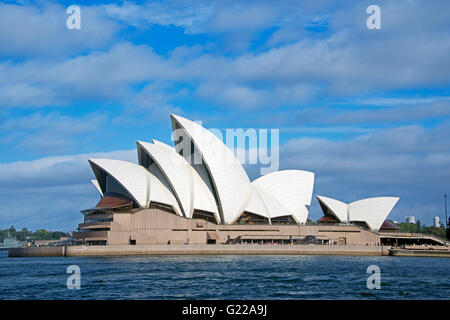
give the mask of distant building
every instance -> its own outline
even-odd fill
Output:
[[[440,227],[440,221],[438,216],[435,216],[433,219],[434,222],[434,226],[438,228]]]
[[[10,238],[12,237],[8,238],[5,238],[3,241],[3,248],[15,248],[25,246],[26,242],[24,241],[19,241],[14,238]]]
[[[407,216],[406,218],[406,222],[409,223],[415,224],[416,223],[415,220],[415,216]]]

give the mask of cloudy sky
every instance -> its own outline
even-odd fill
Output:
[[[135,141],[157,139],[169,143],[171,131],[169,113],[176,113],[194,120],[201,120],[206,128],[272,128],[280,130],[280,169],[302,169],[316,172],[315,193],[350,202],[366,197],[398,195],[401,199],[389,217],[402,222],[407,215],[413,215],[429,226],[434,215],[444,217],[444,193],[450,192],[450,1],[387,1],[231,1],[194,0],[188,1],[24,1],[3,1],[0,5],[0,149],[0,229],[9,226],[71,231],[83,219],[79,211],[97,203],[98,195],[88,181],[92,176],[87,158],[102,157],[136,161]],[[66,7],[75,3],[81,7],[81,30],[68,30]],[[381,7],[381,30],[368,30],[366,7],[375,3]],[[315,220],[322,214],[314,199],[309,214]],[[256,166],[246,166],[251,179],[257,178],[259,173]]]

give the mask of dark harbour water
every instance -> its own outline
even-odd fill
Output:
[[[147,256],[123,257],[80,257],[7,258],[7,251],[0,251],[0,299],[450,299],[450,259],[438,258],[332,256]],[[66,268],[71,265],[79,265],[81,272],[81,290],[67,290],[66,281],[70,275],[66,273]],[[381,270],[381,290],[369,290],[365,284],[370,274],[366,273],[368,265],[378,265]]]

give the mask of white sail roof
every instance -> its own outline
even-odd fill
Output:
[[[263,176],[253,181],[252,185],[257,186],[276,198],[284,207],[288,209],[295,218],[301,223],[306,223],[308,215],[308,211],[306,206],[311,204],[312,195],[314,183],[314,173],[300,170],[284,170],[271,173]],[[270,211],[268,215],[272,215]]]
[[[220,139],[197,123],[176,115],[171,115],[174,139],[178,144],[175,148],[154,139],[152,143],[137,141],[140,165],[124,161],[107,159],[93,159],[89,160],[96,179],[90,181],[103,196],[107,192],[118,192],[134,200],[137,205],[144,208],[149,208],[151,201],[171,206],[178,215],[191,219],[195,210],[205,211],[213,213],[219,223],[233,223],[245,211],[271,219],[290,215],[299,223],[305,223],[308,216],[308,207],[311,202],[314,183],[314,173],[300,170],[287,170],[270,173],[257,179],[251,183],[243,167],[234,154]],[[349,204],[323,196],[316,196],[324,212],[333,215],[340,221],[361,221],[366,223],[370,229],[379,229],[399,199],[395,197],[383,197],[363,199]],[[178,154],[181,141],[184,147],[194,148],[190,153]]]
[[[155,139],[152,139],[153,144],[163,147],[165,147],[172,150],[175,150],[175,148],[162,142]]]
[[[103,193],[97,180],[95,179],[91,179],[90,181],[92,184],[101,195],[103,196]]]
[[[172,206],[177,213],[180,214],[180,210],[174,198],[171,198],[170,191],[155,177],[143,167],[139,165],[125,161],[108,159],[90,159],[89,161],[96,177],[100,188],[103,193],[106,191],[106,179],[102,172],[103,172],[115,179],[128,193],[136,202],[140,207],[145,208],[149,206],[150,201],[154,201]]]
[[[323,196],[316,196],[316,197],[321,204],[325,205],[325,207],[329,209],[328,213],[333,215],[334,216],[340,221],[342,222],[347,221],[347,208],[348,208],[347,204],[338,200]]]
[[[181,210],[174,196],[164,185],[159,179],[154,176],[155,175],[150,174],[150,188],[149,199],[150,203],[154,202],[163,204],[171,206],[177,215],[182,216]]]
[[[242,213],[251,195],[251,189],[250,182],[246,173],[241,164],[230,149],[227,148],[223,142],[212,133],[204,128],[200,125],[192,121],[176,115],[171,115],[174,134],[174,139],[178,139],[181,136],[188,139],[193,143],[196,152],[201,153],[202,161],[197,165],[205,167],[211,179],[210,186],[216,195],[223,224],[224,223],[232,223],[236,217]],[[206,178],[201,175],[204,181],[208,182]],[[189,157],[190,155],[183,154],[184,157]]]
[[[263,189],[258,187],[259,186],[253,186],[253,188],[257,193],[262,201],[266,210],[266,211],[270,218],[275,218],[283,216],[293,216],[292,212],[290,211],[285,207],[274,197]]]
[[[256,189],[256,187],[252,187],[252,191],[250,199],[246,208],[245,207],[245,211],[249,212],[265,217],[270,218],[269,213],[268,213],[263,201],[260,196]]]
[[[185,217],[191,217],[193,212],[193,183],[190,164],[185,159],[174,151],[175,150],[161,143],[155,144],[147,143],[149,142],[138,141],[136,145],[149,155],[151,157],[161,171],[168,183]]]
[[[115,179],[134,199],[138,205],[145,208],[148,204],[148,177],[149,173],[142,167],[136,164],[120,160],[104,159],[90,159],[89,161],[103,193],[106,191],[106,179],[101,178],[100,170],[102,170]]]
[[[364,199],[353,202],[349,204],[330,198],[322,196],[316,196],[319,202],[329,209],[328,213],[332,214],[341,222],[347,221],[347,215],[350,222],[360,221],[365,222],[370,229],[375,230],[379,230],[385,220],[399,199],[398,197],[377,197]]]
[[[191,166],[191,172],[193,180],[193,187],[194,185],[193,194],[193,208],[196,210],[200,210],[214,213],[217,223],[221,221],[220,217],[214,198],[212,194],[198,173]]]
[[[398,197],[376,197],[374,198],[368,198],[353,202],[349,204],[349,211],[350,221],[362,221],[366,222],[370,229],[374,229],[378,230],[386,219],[389,214],[399,199]]]

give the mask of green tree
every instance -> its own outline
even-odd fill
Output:
[[[416,232],[417,228],[416,224],[409,223],[403,222],[404,223],[399,223],[398,226],[399,227],[401,232],[405,232],[412,233]]]
[[[47,240],[51,239],[51,237],[48,231],[44,229],[38,229],[33,235],[33,239],[38,240]]]
[[[63,232],[59,231],[48,231],[44,229],[39,229],[33,232],[24,227],[21,231],[16,231],[12,225],[9,229],[0,230],[0,242],[2,243],[5,238],[11,237],[15,238],[20,241],[24,241],[28,239],[41,240],[57,240],[64,236],[67,236],[67,234]]]
[[[0,230],[0,242],[3,243],[3,240],[8,237],[8,234],[9,230],[7,229],[5,230]]]
[[[424,226],[422,230],[422,233],[432,235],[441,238],[445,239],[445,229],[443,226],[439,227],[429,226]]]
[[[15,237],[16,233],[16,228],[15,230],[14,226],[11,226],[8,231],[9,231],[9,236],[11,237]]]
[[[24,241],[28,239],[27,238],[32,236],[32,232],[27,230],[24,226],[21,231],[17,232],[16,233],[16,239],[20,241]]]

